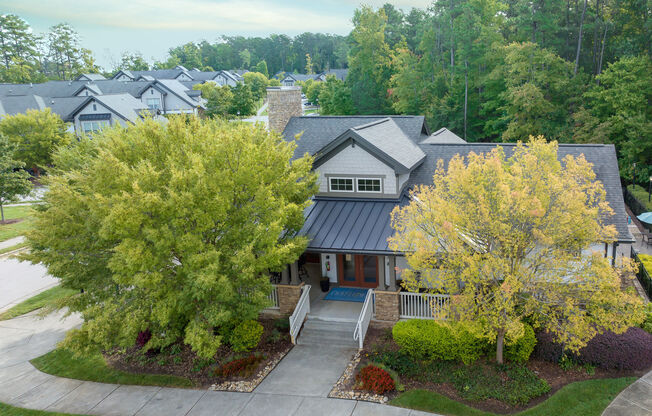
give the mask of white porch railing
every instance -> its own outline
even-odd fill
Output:
[[[448,295],[404,292],[403,292],[399,292],[400,302],[400,318],[407,319],[446,319],[445,312],[451,297]]]
[[[311,286],[309,285],[303,285],[301,295],[293,313],[289,318],[290,328],[291,342],[296,345],[296,339],[302,326],[307,314],[310,312],[310,303],[309,294]]]
[[[374,307],[374,292],[371,288],[367,292],[363,306],[353,334],[353,339],[358,341],[360,350],[361,348],[362,350],[364,341],[367,331],[369,324],[373,315]]]
[[[270,300],[271,304],[267,309],[271,309],[273,310],[280,309],[278,294],[278,290],[277,285],[273,284],[272,285],[272,290],[268,296],[268,300]]]

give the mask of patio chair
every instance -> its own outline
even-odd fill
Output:
[[[643,239],[642,237],[642,242],[646,242],[647,245],[652,245],[652,232],[645,230],[643,230],[642,233]]]

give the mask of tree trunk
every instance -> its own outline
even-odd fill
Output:
[[[464,140],[467,140],[467,116],[468,94],[468,63],[465,59],[465,83],[464,104]]]
[[[580,22],[578,39],[578,43],[576,53],[576,57],[574,71],[574,75],[578,74],[577,73],[579,63],[579,59],[581,50],[582,37],[583,31],[583,25],[587,4],[587,0],[584,0],[584,4]]]
[[[605,26],[604,30],[599,59],[598,65],[597,72],[596,76],[601,74],[604,50],[605,46],[608,27],[608,25],[605,21]],[[599,79],[598,81],[597,80],[599,86]]]
[[[0,202],[0,222],[3,222],[3,224],[5,220],[4,215],[3,205]]]
[[[35,174],[37,178],[40,178],[40,170],[38,166],[36,165],[33,166],[33,167]]]
[[[497,332],[497,336],[496,357],[496,361],[499,365],[504,363],[503,357],[504,341],[506,331],[503,329],[499,329]]]

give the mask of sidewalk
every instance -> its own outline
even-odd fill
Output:
[[[633,416],[647,416],[652,415],[652,370],[644,376],[632,384],[620,393],[614,400],[605,410],[601,416],[620,416],[624,415]]]
[[[68,330],[80,325],[81,319],[74,315],[62,321],[63,312],[57,312],[40,320],[30,314],[7,321],[0,322],[0,401],[19,407],[79,414],[128,416],[199,416],[218,415],[315,416],[423,416],[432,414],[423,412],[377,404],[323,397],[327,392],[318,372],[311,377],[315,382],[313,390],[305,386],[303,393],[294,388],[309,381],[304,377],[292,377],[293,373],[286,371],[296,364],[292,351],[253,393],[241,393],[155,387],[114,385],[61,378],[39,372],[28,361],[53,349]],[[315,365],[320,368],[330,363],[334,367],[340,367],[341,354],[334,357],[326,357]],[[299,351],[298,356],[305,356]]]

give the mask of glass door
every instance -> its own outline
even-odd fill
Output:
[[[377,286],[378,282],[378,257],[374,256],[345,254],[340,254],[338,257],[338,272],[340,285],[344,286],[367,287],[373,288]]]

